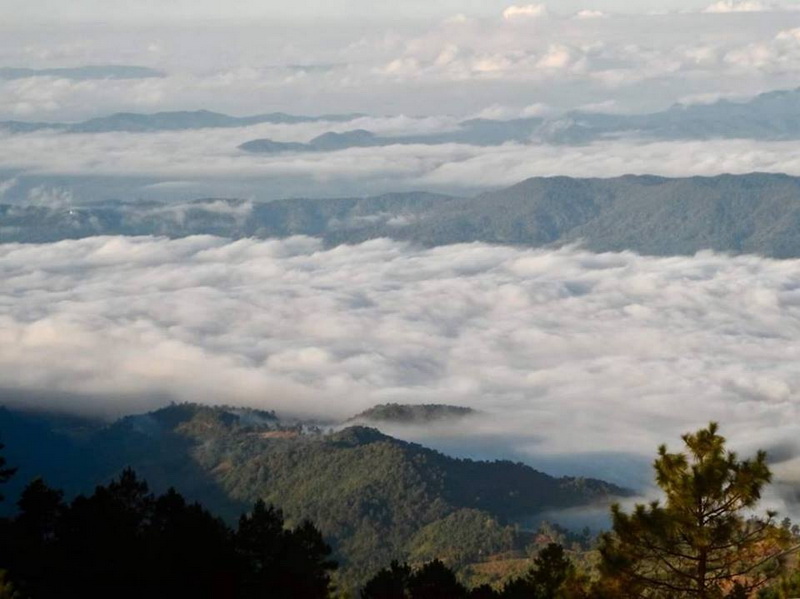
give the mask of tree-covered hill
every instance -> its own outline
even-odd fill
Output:
[[[331,543],[343,568],[343,579],[357,582],[394,558],[423,560],[442,555],[464,564],[490,554],[522,548],[528,539],[513,526],[515,519],[533,515],[547,508],[586,505],[627,491],[598,480],[551,477],[522,464],[504,461],[486,462],[456,459],[416,444],[404,442],[367,427],[355,426],[329,433],[300,422],[282,422],[271,412],[178,405],[144,415],[124,418],[89,434],[75,435],[69,430],[54,431],[47,419],[0,410],[0,432],[6,444],[9,462],[21,467],[16,478],[25,483],[38,474],[50,480],[56,470],[68,469],[72,492],[88,490],[114,476],[122,467],[131,466],[147,478],[158,492],[171,486],[232,520],[245,506],[260,498],[283,509],[290,525],[311,518]],[[14,446],[21,443],[21,430],[30,431],[32,426],[49,433],[39,437],[39,458],[33,462]]]
[[[594,251],[631,251],[653,255],[690,255],[701,250],[757,254],[779,258],[800,258],[800,178],[777,174],[755,174],[671,179],[651,176],[628,176],[608,179],[536,178],[473,198],[457,198],[421,192],[383,195],[378,197],[333,199],[297,199],[258,203],[236,200],[203,200],[182,204],[108,202],[103,204],[63,207],[0,205],[0,242],[44,242],[98,235],[163,235],[171,238],[203,233],[234,238],[250,237],[267,238],[305,235],[323,238],[328,244],[355,243],[382,236],[431,246],[474,241],[532,247],[553,247],[577,242]]]
[[[423,243],[475,241],[537,246],[560,245],[579,242],[589,249],[599,251],[631,250],[650,255],[682,255],[704,250],[758,254],[781,258],[800,257],[800,179],[783,175],[752,174],[674,179],[650,176],[629,176],[612,179],[576,179],[561,177],[531,179],[506,189],[480,196],[465,203],[460,210],[425,220],[408,233],[410,238]]]

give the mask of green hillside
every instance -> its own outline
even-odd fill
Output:
[[[503,461],[489,462],[455,459],[424,447],[389,437],[374,429],[356,426],[328,434],[302,423],[283,423],[270,412],[178,405],[144,415],[125,418],[83,439],[62,434],[55,436],[62,444],[77,448],[75,462],[67,464],[54,455],[53,465],[39,461],[35,473],[14,448],[21,423],[32,418],[0,411],[0,430],[6,442],[9,461],[20,465],[20,480],[39,474],[49,478],[49,470],[67,467],[74,472],[83,469],[79,478],[85,488],[108,479],[128,464],[152,482],[156,491],[174,485],[184,494],[231,518],[259,498],[283,508],[290,525],[309,517],[333,545],[345,580],[359,581],[395,558],[422,560],[441,555],[460,565],[500,552],[521,549],[531,540],[514,526],[515,519],[533,515],[546,508],[585,505],[627,492],[598,480],[551,477],[522,464]]]

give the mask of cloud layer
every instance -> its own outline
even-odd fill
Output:
[[[628,253],[598,255],[574,249],[546,252],[473,244],[422,250],[385,240],[325,250],[313,238],[232,242],[208,236],[176,240],[106,237],[39,245],[0,245],[0,372],[6,401],[113,414],[156,407],[169,399],[260,406],[297,414],[346,417],[380,402],[451,403],[474,407],[491,414],[469,435],[503,435],[515,441],[517,452],[544,455],[615,452],[651,455],[655,445],[712,420],[721,421],[730,437],[744,448],[797,445],[800,378],[800,271],[798,262],[704,254],[689,258],[647,258]],[[80,405],[64,405],[66,397],[81,397]]]
[[[454,193],[467,193],[509,185],[534,176],[610,177],[628,174],[653,174],[667,176],[714,175],[725,173],[778,172],[800,176],[800,149],[796,142],[764,142],[745,140],[677,141],[644,142],[621,139],[574,146],[541,144],[482,147],[456,144],[369,147],[327,152],[268,155],[249,154],[236,148],[240,143],[262,136],[283,141],[305,141],[325,130],[342,131],[360,127],[391,134],[401,131],[444,131],[456,127],[456,120],[447,117],[420,119],[401,118],[362,119],[345,123],[316,123],[300,125],[261,125],[254,127],[163,133],[62,134],[46,132],[0,136],[0,166],[27,177],[45,177],[34,186],[69,185],[68,176],[116,178],[119,183],[112,189],[101,181],[86,198],[77,187],[73,194],[78,202],[90,199],[157,197],[192,199],[213,196],[271,199],[301,195],[322,197],[369,194],[421,189]],[[28,201],[27,196],[15,198],[27,188],[18,184],[6,191],[6,200]]]

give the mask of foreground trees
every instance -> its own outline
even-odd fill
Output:
[[[0,540],[0,571],[7,570],[14,586],[25,596],[35,599],[62,598],[150,597],[237,598],[264,597],[321,599],[330,595],[330,573],[337,565],[328,559],[331,551],[316,528],[307,521],[292,529],[286,528],[282,513],[258,501],[251,513],[242,517],[235,532],[196,503],[190,504],[174,489],[155,497],[131,469],[108,485],[98,487],[91,496],[80,496],[68,504],[64,503],[62,493],[37,480],[28,485],[18,503],[19,515],[3,524]]]
[[[536,557],[529,572],[522,576],[511,580],[501,589],[494,589],[486,584],[469,590],[458,582],[456,575],[439,560],[430,561],[414,571],[409,565],[393,562],[374,576],[361,590],[360,599],[587,599],[582,588],[572,588],[571,582],[577,582],[573,565],[566,555],[562,546],[551,542]]]
[[[663,445],[655,462],[656,482],[665,495],[665,501],[638,506],[628,515],[617,505],[612,508],[613,531],[602,536],[600,548],[602,581],[597,596],[617,597],[714,599],[724,597],[748,597],[782,572],[790,538],[788,531],[775,525],[773,512],[761,518],[750,515],[771,475],[764,452],[758,452],[754,458],[741,460],[725,447],[725,438],[719,435],[717,424],[711,423],[707,428],[683,436],[684,453],[669,453]]]

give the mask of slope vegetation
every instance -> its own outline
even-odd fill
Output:
[[[38,419],[38,425],[51,431],[52,437],[43,437],[44,444],[57,441],[63,445],[50,464],[40,460],[33,465],[14,448],[22,428],[29,430],[35,417],[0,411],[0,424],[10,463],[20,465],[19,479],[29,479],[38,473],[48,478],[57,469],[80,470],[84,490],[107,480],[127,465],[146,476],[157,490],[171,486],[230,518],[259,498],[283,508],[290,525],[309,517],[333,545],[347,580],[361,580],[393,558],[421,560],[443,555],[460,564],[482,556],[522,548],[529,539],[513,525],[514,521],[552,507],[580,506],[626,494],[626,490],[593,479],[553,478],[520,463],[462,460],[381,434],[375,429],[356,426],[329,433],[303,422],[281,422],[270,412],[178,405],[143,415],[125,418],[86,436],[54,432]],[[70,455],[63,447],[81,448]]]

